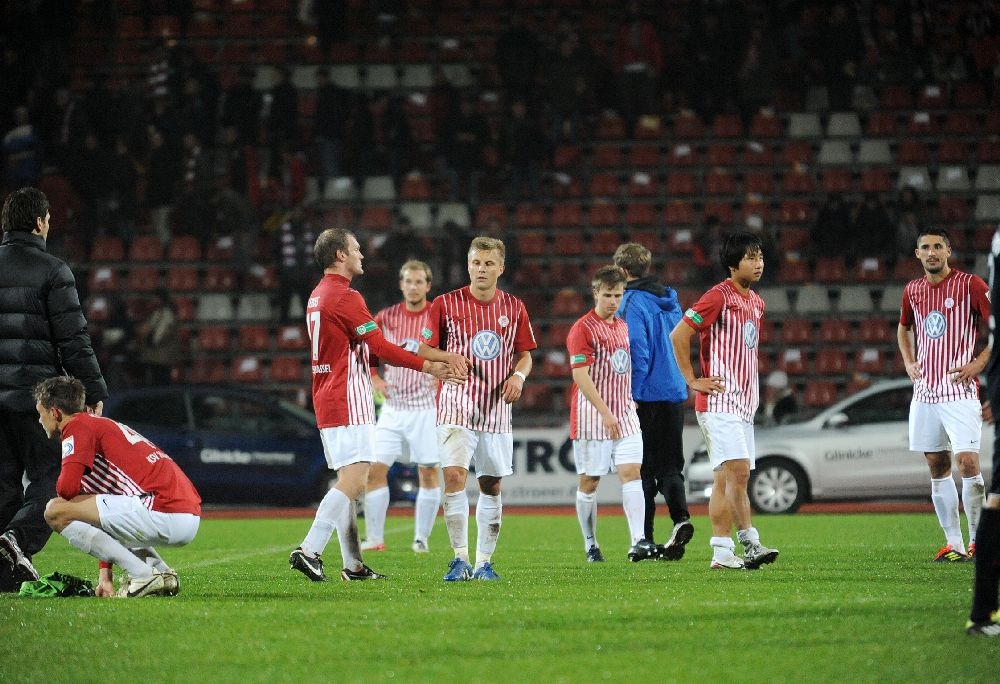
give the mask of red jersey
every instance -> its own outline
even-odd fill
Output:
[[[914,398],[920,402],[934,403],[965,399],[979,399],[978,379],[974,378],[961,385],[953,383],[948,370],[964,366],[974,358],[977,339],[977,324],[979,320],[989,320],[990,312],[989,288],[980,277],[953,269],[939,284],[933,284],[925,277],[910,281],[904,289],[899,324],[913,329],[916,346],[916,359],[922,370],[922,377],[914,383]]]
[[[619,422],[622,438],[639,432],[639,423],[631,388],[631,365],[628,327],[623,319],[615,317],[609,322],[604,322],[592,309],[574,324],[567,336],[567,349],[572,368],[589,367],[589,373],[600,396]],[[574,383],[571,402],[570,423],[570,439],[587,439],[602,440],[611,439],[597,410]]]
[[[375,417],[370,370],[369,348],[386,362],[417,370],[421,369],[424,361],[412,353],[387,342],[368,309],[361,294],[350,287],[350,280],[338,274],[326,274],[311,294],[306,309],[307,328],[312,348],[313,402],[318,428],[375,423]]]
[[[474,297],[467,286],[435,298],[431,305],[427,325],[422,334],[428,344],[463,356],[471,360],[471,373],[467,382],[460,386],[443,383],[438,391],[437,420],[439,425],[456,425],[483,432],[511,433],[511,405],[502,400],[502,384],[514,371],[514,353],[534,350],[537,346],[524,304],[516,297],[499,289],[491,302],[481,302]]]
[[[751,423],[759,405],[758,343],[760,326],[764,310],[764,302],[755,291],[742,292],[728,279],[710,289],[684,314],[683,321],[700,333],[700,363],[703,376],[717,376],[723,379],[725,391],[717,395],[696,394],[696,411],[732,413]]]
[[[386,405],[405,410],[414,410],[434,408],[437,383],[436,379],[427,374],[407,368],[386,364],[383,376],[390,389],[386,400]],[[404,302],[382,309],[374,318],[388,341],[409,350],[415,351],[420,344],[422,331],[425,327],[429,311],[429,305],[416,312],[408,310]]]
[[[127,426],[106,418],[81,413],[72,417],[62,428],[62,469],[55,488],[59,496],[68,500],[81,494],[108,494],[140,497],[146,508],[159,512],[201,514],[200,497],[193,484],[172,459],[144,437]]]

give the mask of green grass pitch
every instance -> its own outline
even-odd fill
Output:
[[[450,556],[442,519],[437,521],[429,555],[411,553],[412,517],[391,516],[387,523],[388,551],[368,554],[366,562],[390,578],[385,582],[313,583],[288,568],[287,556],[308,530],[309,519],[206,520],[192,545],[163,552],[181,576],[181,594],[175,598],[121,599],[42,599],[0,594],[0,682],[467,682],[694,682],[997,681],[1000,641],[965,636],[963,629],[970,603],[972,564],[932,564],[941,533],[933,514],[760,516],[755,520],[765,543],[781,549],[778,563],[755,571],[710,571],[707,518],[695,517],[696,534],[683,561],[628,563],[625,519],[602,512],[598,532],[608,563],[587,565],[575,516],[507,514],[494,561],[502,582],[442,583]],[[94,578],[97,564],[56,535],[35,560],[41,573],[56,570]],[[339,549],[334,538],[325,555],[328,574],[337,577]]]

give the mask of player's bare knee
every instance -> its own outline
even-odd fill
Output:
[[[44,518],[47,524],[56,532],[60,532],[72,521],[66,514],[66,510],[65,506],[68,502],[61,498],[57,497],[50,500],[46,505],[44,512]]]
[[[493,496],[499,495],[501,490],[500,484],[502,478],[489,476],[483,476],[478,478],[479,488],[482,493]]]
[[[956,463],[959,471],[962,477],[967,478],[974,477],[980,474],[980,467],[978,454],[974,452],[961,452],[956,455]]]

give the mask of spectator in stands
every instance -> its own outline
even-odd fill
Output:
[[[279,229],[278,239],[274,242],[279,252],[276,256],[279,280],[279,314],[284,321],[298,321],[304,313],[306,299],[318,276],[313,251],[317,235],[315,228],[301,205],[297,205],[289,213]]]
[[[182,141],[183,150],[181,162],[182,184],[186,190],[198,192],[205,189],[211,184],[212,174],[211,161],[202,147],[202,142],[195,133],[189,132],[184,134]]]
[[[441,266],[438,270],[444,281],[441,290],[447,291],[461,287],[469,277],[466,272],[467,266],[467,246],[473,237],[471,233],[454,221],[448,219],[442,227],[443,237],[439,240],[438,251],[441,257]]]
[[[249,196],[249,191],[248,146],[240,142],[238,131],[234,126],[227,126],[222,129],[220,142],[215,151],[212,167],[212,171],[216,178],[223,175],[228,177],[228,186],[235,191]]]
[[[64,87],[56,89],[51,107],[46,107],[43,114],[47,122],[42,131],[46,146],[45,154],[46,162],[64,168],[77,149],[89,125],[78,95]]]
[[[820,63],[821,72],[827,85],[830,105],[834,111],[849,109],[854,85],[858,75],[860,62],[864,52],[864,44],[860,26],[856,17],[848,9],[846,2],[838,1],[831,6],[826,27],[819,34],[816,57]]]
[[[107,177],[108,193],[100,203],[98,218],[101,230],[114,233],[124,238],[130,238],[133,233],[137,216],[138,186],[139,171],[124,136],[120,135],[115,138],[114,154],[110,158],[108,166],[104,171]]]
[[[896,255],[908,255],[916,242],[919,235],[919,231],[926,227],[927,218],[923,202],[916,189],[911,186],[907,186],[900,191],[896,207]]]
[[[784,424],[798,409],[797,401],[793,390],[789,385],[788,374],[780,370],[775,370],[768,375],[764,385],[764,401],[761,419],[766,425]]]
[[[414,166],[415,146],[412,130],[404,108],[405,103],[402,96],[393,96],[388,99],[385,111],[381,120],[382,128],[380,139],[383,141],[390,174],[393,179],[396,190],[400,190],[404,178]]]
[[[174,307],[167,292],[161,289],[157,294],[158,305],[136,329],[136,339],[138,344],[139,380],[146,385],[161,385],[170,384],[172,369],[183,360],[182,349],[178,333],[178,324]]]
[[[170,216],[180,174],[181,165],[179,152],[174,146],[169,145],[161,131],[151,125],[148,130],[149,148],[145,165],[145,205],[148,209],[150,222],[154,232],[164,245],[169,241],[171,234]]]
[[[540,73],[543,54],[542,45],[535,33],[525,26],[523,14],[514,10],[510,17],[510,22],[506,31],[498,37],[495,52],[495,58],[501,81],[509,100],[519,99],[534,101],[536,75]]]
[[[765,37],[763,29],[758,26],[751,29],[749,41],[744,51],[737,76],[738,82],[738,99],[744,126],[748,128],[753,118],[761,108],[771,104],[774,95],[778,60],[777,47],[773,40]]]
[[[642,14],[638,0],[631,0],[628,5],[625,21],[617,27],[615,46],[615,67],[618,77],[620,103],[623,117],[628,125],[628,130],[633,130],[635,122],[640,115],[652,112],[656,98],[656,90],[662,67],[662,48],[654,25]]]
[[[478,187],[483,165],[483,152],[489,141],[489,130],[485,118],[476,111],[474,96],[469,92],[462,96],[458,115],[444,121],[439,140],[439,158],[449,179],[451,201],[464,201],[472,205],[478,204]],[[462,264],[466,263],[463,255]]]
[[[562,142],[577,143],[587,117],[596,114],[597,106],[591,82],[591,61],[580,44],[580,40],[577,32],[568,32],[559,37],[557,53],[548,61],[546,76],[546,88],[547,98],[552,110],[552,142]]]
[[[256,145],[259,139],[260,119],[262,104],[261,96],[253,87],[254,71],[248,67],[244,67],[239,70],[237,81],[224,91],[220,120],[220,124],[235,126],[239,134],[241,144]]]
[[[320,162],[319,173],[320,188],[325,187],[326,180],[341,175],[344,143],[350,99],[350,92],[331,81],[329,70],[325,67],[321,67],[316,70],[315,112],[314,117],[314,137]]]
[[[433,124],[433,129],[439,141],[444,133],[449,122],[459,115],[460,103],[460,92],[451,82],[440,64],[435,64],[432,68],[432,84],[428,94],[428,108]]]
[[[102,322],[92,325],[92,341],[95,356],[99,363],[108,386],[113,391],[130,387],[134,358],[134,327],[129,318],[124,300],[118,294],[108,294],[108,315]]]
[[[266,115],[265,120],[265,130],[270,141],[271,159],[271,174],[275,175],[282,150],[294,150],[298,143],[298,94],[291,80],[291,70],[285,65],[279,65],[276,69],[276,80],[268,91],[264,98]]]
[[[348,0],[324,0],[311,3],[315,16],[317,28],[317,36],[320,48],[326,54],[334,43],[346,41],[349,37],[347,32],[351,24],[348,20]]]
[[[215,112],[210,107],[203,94],[201,82],[193,76],[189,76],[184,82],[180,102],[179,118],[181,131],[194,133],[201,140],[210,142],[214,140],[215,122]]]
[[[853,226],[853,240],[850,236],[845,244],[852,245],[850,257],[856,255],[894,255],[896,250],[896,228],[879,194],[874,192],[867,192],[855,211]]]
[[[109,197],[117,190],[111,183],[107,170],[113,163],[112,155],[109,149],[100,144],[96,134],[88,131],[81,152],[74,160],[69,169],[69,178],[80,195],[81,205],[80,227],[88,242],[90,237],[108,228],[100,223],[104,209]]]
[[[713,282],[717,279],[718,263],[718,258],[723,241],[721,224],[717,216],[711,215],[705,218],[704,226],[698,231],[692,240],[692,261],[697,271],[699,284],[705,285]]]
[[[372,151],[376,145],[375,122],[371,110],[369,96],[361,90],[353,90],[352,94],[350,110],[347,126],[347,137],[346,156],[350,161],[356,187],[362,187],[364,179],[367,175],[372,175],[373,165]]]
[[[4,168],[8,188],[12,191],[21,187],[34,186],[40,177],[41,163],[41,142],[29,118],[29,112],[27,106],[20,106],[15,109],[14,120],[14,127],[7,131],[3,140]]]
[[[818,211],[816,219],[810,230],[810,241],[812,257],[817,258],[831,256],[845,256],[848,250],[852,249],[852,245],[848,237],[854,234],[851,210],[840,193],[830,193]]]
[[[500,149],[502,159],[509,174],[509,199],[515,203],[524,199],[536,199],[539,195],[541,164],[548,157],[549,149],[548,142],[537,122],[529,116],[525,100],[519,99],[513,102],[510,108],[510,116],[505,123],[501,136]]]

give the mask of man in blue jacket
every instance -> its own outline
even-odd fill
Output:
[[[684,477],[683,426],[683,405],[687,398],[687,386],[676,364],[669,335],[683,315],[676,292],[649,275],[652,255],[647,248],[637,243],[627,243],[618,247],[612,259],[625,272],[627,283],[619,314],[628,324],[632,359],[632,393],[636,402],[643,440],[643,459],[641,474],[646,505],[645,538],[652,541],[657,492],[663,494],[674,525],[668,542],[660,547],[660,558],[667,560],[680,560],[694,532],[687,506]]]

